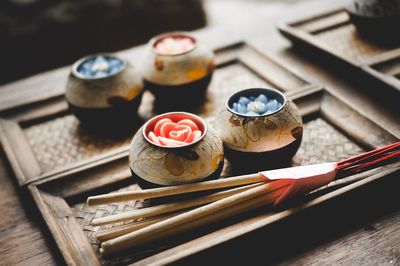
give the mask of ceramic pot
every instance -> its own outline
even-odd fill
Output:
[[[172,112],[163,114],[155,117],[148,121],[135,135],[130,145],[129,158],[129,165],[133,175],[139,179],[141,187],[164,186],[191,183],[207,179],[210,179],[219,177],[223,167],[224,161],[223,147],[222,142],[216,133],[208,127],[205,121],[199,117],[193,114],[182,112]],[[178,147],[169,147],[158,145],[151,141],[148,137],[149,132],[154,130],[155,124],[163,118],[168,118],[174,121],[179,121],[183,119],[190,119],[197,124],[202,133],[201,137],[194,142]]]
[[[143,86],[142,79],[138,71],[128,62],[113,55],[106,54],[101,56],[107,59],[121,60],[122,66],[115,73],[101,77],[94,77],[83,74],[81,70],[83,64],[99,56],[99,54],[86,56],[74,63],[66,85],[66,99],[69,105],[71,112],[85,125],[110,127],[108,126],[115,125],[129,124],[129,121],[134,121],[137,116],[137,111],[141,101],[143,90]]]
[[[360,34],[379,42],[390,43],[398,43],[400,40],[399,30],[400,20],[400,0],[351,0],[346,7],[351,19],[356,26]]]
[[[280,92],[276,90],[265,88],[252,88],[239,91],[228,98],[225,108],[217,115],[214,125],[224,145],[226,158],[232,163],[233,167],[240,168],[248,168],[254,170],[262,170],[288,162],[298,150],[302,139],[303,127],[302,119],[296,106],[293,102],[289,100]],[[282,106],[278,109],[266,115],[257,115],[251,116],[242,114],[233,110],[233,103],[237,102],[241,96],[247,97],[260,95],[264,94],[270,99],[276,99]]]
[[[185,32],[171,32],[156,36],[150,40],[144,53],[141,68],[145,83],[145,88],[150,90],[154,94],[156,101],[156,109],[163,111],[190,110],[193,106],[201,104],[204,100],[207,88],[211,80],[214,69],[214,55],[212,51],[199,43],[194,37]],[[164,53],[157,48],[159,43],[168,38],[171,39],[180,39],[185,38],[192,42],[192,46],[187,50]]]

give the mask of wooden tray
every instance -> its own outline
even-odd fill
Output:
[[[107,192],[138,188],[129,171],[127,159],[128,146],[133,133],[116,136],[100,136],[81,127],[76,119],[68,111],[63,96],[54,96],[45,101],[36,102],[8,111],[6,116],[0,121],[0,140],[20,186],[27,186],[67,264],[85,265],[100,264],[125,264],[142,261],[143,265],[152,262],[171,262],[250,232],[292,215],[295,212],[318,204],[399,169],[398,165],[387,167],[383,170],[342,180],[310,195],[310,200],[295,209],[275,213],[266,208],[238,219],[234,218],[215,225],[182,235],[177,239],[160,242],[155,246],[132,250],[127,254],[103,259],[98,253],[98,244],[93,236],[97,229],[89,226],[91,219],[140,207],[149,202],[132,202],[89,208],[85,203],[87,196]],[[228,96],[241,89],[251,87],[268,86],[281,90],[298,105],[305,121],[304,138],[299,151],[292,161],[293,165],[298,165],[329,161],[335,161],[363,151],[394,142],[396,138],[390,133],[376,125],[345,100],[324,91],[321,86],[311,84],[296,74],[275,58],[261,53],[245,43],[237,43],[216,49],[217,68],[208,92],[208,98],[204,105],[194,112],[210,120],[222,106]],[[151,94],[146,92],[139,112],[144,120],[154,115]],[[227,161],[222,176],[232,175],[231,167]]]
[[[332,10],[319,12],[287,22],[280,24],[279,29],[282,34],[296,44],[308,46],[323,52],[352,66],[392,88],[400,92],[400,45],[384,45],[375,43],[359,35],[354,24],[350,20],[349,16],[343,8],[337,8]]]
[[[45,101],[29,104],[7,112],[10,119],[0,119],[0,140],[18,181],[21,186],[28,184],[34,181],[65,173],[73,169],[79,169],[96,161],[102,161],[117,154],[125,155],[134,132],[112,136],[101,136],[80,126],[78,120],[68,112],[67,105],[62,96],[55,96]],[[290,71],[275,59],[262,54],[243,43],[236,43],[216,50],[217,69],[210,85],[207,100],[202,107],[193,111],[205,117],[213,116],[224,103],[226,98],[231,94],[241,89],[251,87],[271,87],[284,91],[290,91],[310,87],[318,87],[309,83]],[[138,122],[138,128],[142,122],[155,114],[153,110],[153,96],[146,91],[139,111],[143,120]]]
[[[106,192],[139,189],[131,175],[127,166],[127,153],[124,152],[54,175],[46,179],[34,182],[28,186],[39,209],[65,260],[69,264],[83,265],[104,264],[125,264],[136,263],[145,265],[154,261],[161,264],[173,262],[266,226],[281,220],[309,207],[314,206],[368,183],[400,170],[400,164],[392,165],[335,182],[310,194],[307,200],[287,210],[274,212],[266,207],[241,218],[235,218],[198,230],[181,235],[173,240],[169,239],[159,242],[155,245],[131,250],[127,253],[104,258],[99,255],[99,245],[95,238],[96,228],[89,225],[92,219],[142,207],[150,203],[138,201],[89,207],[85,203],[88,196]],[[319,88],[308,87],[301,90],[285,93],[299,106],[305,122],[303,143],[291,164],[299,165],[337,160],[396,141],[395,137],[368,119],[341,99]],[[230,167],[228,161],[222,176],[230,176]]]

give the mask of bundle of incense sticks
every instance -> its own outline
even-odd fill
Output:
[[[121,251],[131,247],[144,245],[189,230],[225,219],[253,209],[272,204],[276,205],[290,198],[304,194],[327,184],[336,179],[345,177],[400,160],[400,141],[396,143],[337,162],[287,168],[265,171],[258,173],[190,184],[143,190],[113,193],[89,197],[87,201],[89,205],[163,197],[194,192],[212,190],[209,194],[192,198],[154,206],[96,219],[91,222],[95,226],[122,222],[126,222],[125,224],[102,230],[97,233],[97,239],[101,242],[101,252],[106,255]],[[226,189],[224,190],[215,192],[215,189]]]

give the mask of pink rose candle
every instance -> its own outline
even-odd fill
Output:
[[[158,113],[162,113],[175,110],[184,110],[189,111],[200,105],[204,102],[208,86],[211,80],[215,65],[214,62],[214,55],[211,49],[203,45],[193,36],[185,32],[169,32],[157,36],[151,39],[148,44],[142,58],[141,69],[145,86],[155,97],[155,107]],[[185,101],[180,100],[184,97]]]
[[[199,123],[196,118],[189,115],[180,114],[182,115],[178,117],[175,115],[167,116],[157,121],[152,128],[148,128],[146,135],[149,141],[154,144],[159,146],[170,147],[178,147],[183,146],[197,142],[203,135],[205,129],[204,125]]]
[[[195,42],[194,38],[191,37],[186,35],[169,35],[171,36],[167,36],[160,39],[154,44],[154,48],[159,54],[164,55],[176,55],[180,54],[185,53],[191,50],[195,47]]]

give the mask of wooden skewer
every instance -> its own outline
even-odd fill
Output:
[[[207,225],[221,221],[248,211],[254,210],[267,205],[273,204],[278,197],[288,188],[284,187],[263,195],[257,196],[248,200],[234,205],[221,211],[216,212],[191,222],[183,224],[178,228],[170,230],[164,231],[160,234],[155,235],[145,240],[142,244],[148,244],[152,242],[160,241],[168,237],[172,237],[176,235],[186,231],[195,229],[199,227]]]
[[[177,212],[179,213],[165,214],[167,215],[158,216],[131,223],[126,224],[119,226],[117,226],[99,231],[96,233],[96,237],[98,241],[103,242],[110,239],[132,232],[150,225],[161,221],[182,213],[183,212]]]
[[[270,183],[264,184],[220,200],[173,217],[138,230],[116,238],[106,241],[101,244],[101,252],[106,255],[120,251],[130,247],[143,245],[155,240],[160,236],[174,235],[185,230],[192,229],[201,224],[207,224],[217,218],[209,218],[218,216],[218,219],[222,219],[239,213],[244,210],[237,211],[233,206],[269,192],[275,191],[289,184],[287,180],[280,180]],[[271,203],[272,199],[265,199],[266,204]],[[274,194],[274,199],[276,199],[280,194]],[[202,219],[201,223],[196,221]],[[223,213],[220,216],[219,212]]]
[[[221,199],[254,187],[260,185],[260,183],[256,183],[245,186],[232,189],[220,192],[216,192],[209,195],[200,197],[193,199],[182,201],[172,203],[162,204],[155,206],[144,208],[117,214],[95,219],[92,220],[91,224],[96,226],[114,223],[124,221],[150,217],[175,211],[189,208],[204,205]]]
[[[186,193],[231,187],[253,183],[262,182],[266,180],[263,176],[257,173],[258,174],[252,174],[232,177],[209,181],[205,181],[196,183],[180,185],[150,189],[130,191],[111,193],[88,197],[87,202],[89,206],[118,202],[154,198],[175,195]]]

